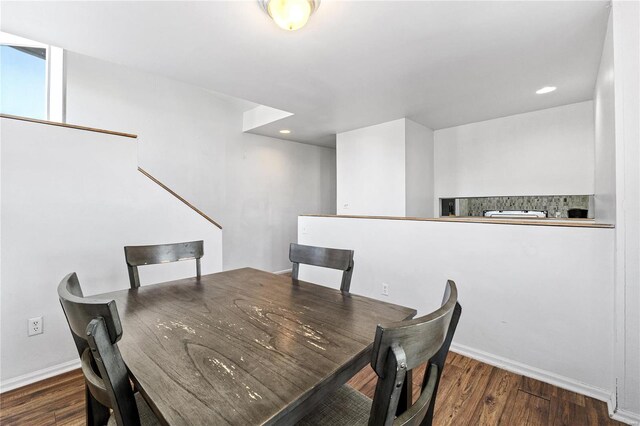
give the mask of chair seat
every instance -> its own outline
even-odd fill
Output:
[[[153,412],[139,392],[135,392],[135,399],[139,414],[140,420],[140,424],[143,426],[153,426],[160,425],[160,423]],[[112,413],[108,421],[107,426],[117,426],[117,423],[115,417]]]
[[[300,426],[323,425],[366,425],[368,424],[372,403],[371,399],[347,385],[344,385],[317,406],[315,410],[302,419],[298,424]]]

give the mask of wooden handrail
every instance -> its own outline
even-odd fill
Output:
[[[26,117],[7,114],[0,114],[0,117],[10,119],[35,123],[55,126],[69,128],[79,130],[88,131],[107,134],[112,135],[119,136],[136,139],[138,135],[127,133],[107,130],[83,126],[76,125],[65,123],[43,120]]]
[[[74,129],[78,130],[89,131],[136,139],[137,135],[128,133],[118,132],[95,128],[70,124],[66,123],[56,122],[6,114],[0,114],[0,117],[10,119],[36,123]],[[189,202],[168,187],[146,171],[140,167],[138,167],[138,171],[145,175],[151,180],[185,204],[208,221],[220,229],[223,227]]]
[[[220,229],[223,227],[189,202],[168,187],[146,171],[139,166],[137,170],[143,174],[155,183],[171,194],[189,207],[204,218]]]

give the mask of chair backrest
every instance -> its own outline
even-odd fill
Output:
[[[204,252],[203,246],[204,242],[200,240],[196,241],[168,244],[137,246],[125,246],[124,251],[129,274],[131,288],[136,288],[140,286],[138,270],[138,266],[175,262],[185,260],[196,260],[196,274],[199,279],[201,276],[201,265],[200,260],[203,256]]]
[[[58,285],[58,296],[69,325],[81,359],[81,366],[87,388],[94,400],[87,401],[87,424],[105,424],[109,414],[108,408],[112,409],[118,425],[140,425],[140,419],[126,366],[120,354],[117,344],[123,332],[115,301],[94,300],[84,297],[76,273],[70,273]],[[103,406],[101,410],[96,404],[96,401]],[[95,408],[99,412],[89,412]]]
[[[461,313],[455,282],[448,280],[442,304],[438,310],[417,319],[377,326],[371,365],[379,378],[376,389],[369,422],[370,425],[418,425],[431,424],[436,393],[446,356]],[[399,407],[403,386],[408,374],[416,367],[426,363],[427,367],[421,389],[421,394],[415,402],[407,407]],[[410,400],[411,386],[406,391]]]
[[[350,250],[329,248],[310,246],[291,243],[290,246],[289,256],[290,260],[293,264],[291,278],[297,281],[299,272],[299,264],[305,264],[329,268],[343,271],[340,290],[344,292],[349,292],[354,263],[353,259],[354,251]]]

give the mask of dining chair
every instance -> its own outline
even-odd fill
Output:
[[[461,307],[457,300],[457,289],[455,283],[449,279],[446,285],[443,301],[439,309],[421,318],[384,325],[378,325],[375,338],[371,364],[378,378],[373,401],[346,384],[320,404],[318,408],[304,418],[297,424],[302,426],[347,424],[352,425],[431,425],[438,386],[448,352],[461,312]],[[412,405],[411,401],[411,370],[426,363],[426,369],[419,396]]]
[[[96,300],[84,297],[76,273],[70,273],[58,285],[58,295],[81,360],[81,368],[85,381],[86,413],[86,424],[91,426],[96,425],[122,426],[159,425],[158,420],[140,394],[133,391],[126,366],[119,351],[117,343],[121,338],[123,332],[115,301]]]
[[[310,246],[293,243],[290,243],[289,258],[293,265],[291,276],[293,280],[298,280],[299,268],[299,264],[304,264],[340,270],[343,271],[340,289],[343,292],[349,292],[354,263],[353,259],[354,255],[354,250],[349,250]]]
[[[196,260],[196,274],[197,278],[201,277],[201,259],[204,253],[203,244],[203,240],[195,241],[169,244],[134,246],[125,246],[124,248],[131,288],[136,288],[140,287],[140,283],[138,271],[138,266],[175,262],[185,260]]]

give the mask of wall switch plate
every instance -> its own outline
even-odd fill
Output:
[[[28,319],[28,336],[32,336],[40,334],[44,333],[43,332],[43,322],[42,317],[37,317],[33,318]]]
[[[387,296],[389,295],[389,285],[386,283],[382,283],[382,295]]]

